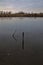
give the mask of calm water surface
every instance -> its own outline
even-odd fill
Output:
[[[0,18],[0,65],[43,65],[43,18]],[[24,32],[24,49],[22,49],[22,32]],[[14,38],[13,36],[14,33]]]

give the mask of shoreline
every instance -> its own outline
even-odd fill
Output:
[[[34,18],[39,17],[43,17],[43,13],[28,13],[20,12],[16,13],[6,12],[1,11],[3,12],[0,12],[0,17],[36,17]]]
[[[0,18],[8,18],[6,17],[11,18],[13,17],[11,16],[5,16],[7,17],[3,16],[1,17]],[[24,17],[27,18],[43,18],[43,17],[37,17],[39,16],[35,17]],[[18,16],[15,17],[14,15],[14,18],[18,17]],[[19,17],[22,18],[20,15]]]

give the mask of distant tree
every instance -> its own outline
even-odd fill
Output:
[[[11,13],[11,11],[7,13],[10,15]]]
[[[24,12],[20,11],[22,12],[18,12],[18,14],[24,14]]]

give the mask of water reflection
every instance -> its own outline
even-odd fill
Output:
[[[5,18],[7,19],[3,18],[3,21],[1,18],[0,23],[0,65],[43,65],[43,18],[36,18],[38,19],[30,18],[25,18],[21,19],[15,18],[9,19]],[[16,29],[16,33],[15,31]]]
[[[24,32],[22,32],[22,49],[24,49]]]

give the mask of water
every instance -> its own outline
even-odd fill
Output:
[[[15,17],[17,18],[0,18],[0,65],[43,65],[43,18],[21,18],[23,17],[19,18]],[[22,47],[22,32],[24,32],[24,50]],[[14,33],[14,38],[13,36]]]

